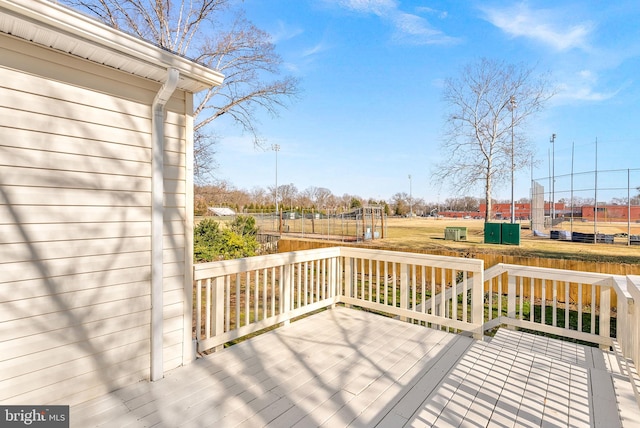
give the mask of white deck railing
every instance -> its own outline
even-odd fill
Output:
[[[295,317],[338,303],[365,308],[443,329],[469,332],[479,338],[484,331],[503,324],[598,344],[603,347],[611,346],[614,337],[624,356],[633,360],[636,367],[640,358],[640,278],[503,264],[496,265],[485,271],[481,260],[389,251],[335,247],[200,264],[194,266],[196,312],[195,317],[196,338],[199,351],[219,347],[227,342],[288,321]],[[613,333],[611,327],[613,317],[617,322]],[[617,299],[614,311],[612,303],[613,296]]]

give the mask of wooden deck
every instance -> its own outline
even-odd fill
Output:
[[[488,343],[351,309],[335,308],[309,317],[201,359],[188,366],[169,372],[163,380],[154,383],[142,382],[71,408],[71,426],[138,427],[145,426],[184,427],[309,427],[494,426],[498,427],[529,426],[640,426],[640,411],[630,384],[614,353],[503,329]]]

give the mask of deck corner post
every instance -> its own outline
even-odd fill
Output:
[[[600,306],[599,310],[600,314],[599,319],[599,335],[602,337],[610,338],[610,318],[611,306],[610,302],[611,296],[611,286],[600,285]],[[603,349],[607,349],[610,347],[601,345],[600,348]],[[595,307],[595,302],[592,302],[592,307]]]
[[[472,322],[476,327],[473,334],[473,339],[480,340],[483,338],[484,314],[484,263],[482,263],[480,267],[479,271],[473,273],[473,277],[471,283],[472,291],[471,308]]]

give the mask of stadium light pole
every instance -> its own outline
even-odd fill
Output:
[[[557,134],[553,133],[550,139],[552,146],[552,169],[551,198],[551,205],[550,210],[552,222],[551,221],[551,226],[553,229],[553,221],[555,218],[555,143],[556,135]]]
[[[280,149],[280,145],[278,144],[272,144],[271,149],[276,152],[275,153],[275,197],[276,215],[277,217],[279,212],[278,207],[278,152]]]
[[[413,218],[412,203],[412,177],[410,173],[408,176],[408,177],[410,184],[410,193],[409,197],[410,207],[410,218]]]
[[[515,205],[514,192],[515,174],[514,153],[515,149],[514,142],[514,112],[517,107],[515,96],[511,95],[509,102],[509,107],[508,107],[511,112],[511,224],[515,223]]]

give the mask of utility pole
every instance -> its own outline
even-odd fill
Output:
[[[555,218],[555,143],[556,135],[555,133],[551,135],[550,141],[552,145],[552,178],[551,191],[552,195],[551,202],[551,211],[550,209],[551,214],[552,224],[551,225],[553,229],[553,221]]]
[[[275,153],[275,201],[276,211],[276,215],[277,217],[279,212],[278,207],[278,153],[280,149],[280,145],[278,144],[272,144],[271,149],[276,152]]]
[[[509,108],[511,112],[511,224],[515,223],[515,204],[514,193],[515,173],[514,152],[515,148],[514,143],[514,112],[517,107],[515,96],[511,96],[509,103],[510,103]]]
[[[410,173],[408,176],[410,184],[410,193],[409,197],[410,209],[410,218],[413,218],[412,203],[412,177]]]

